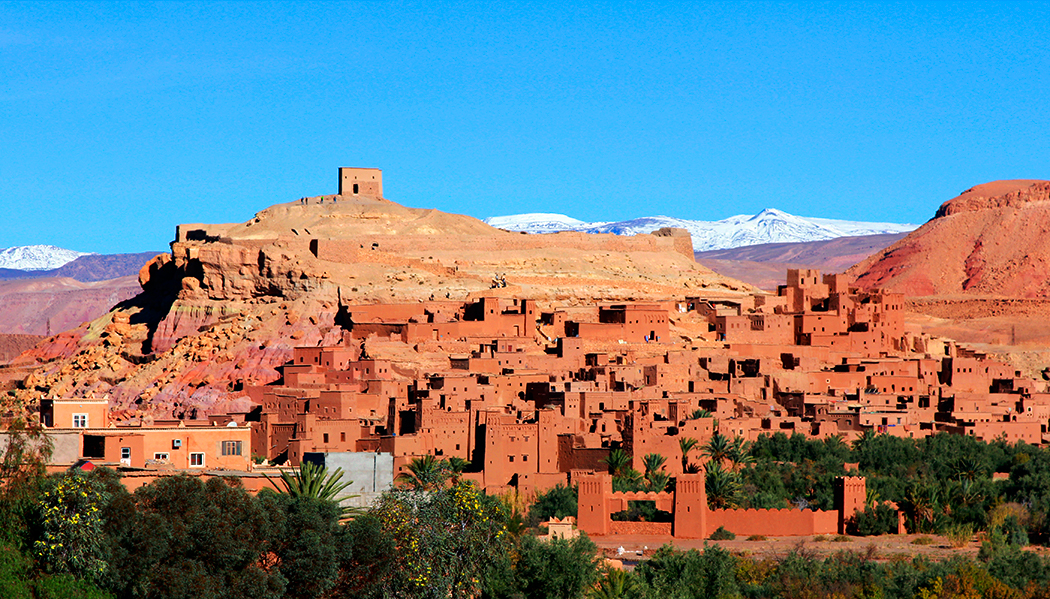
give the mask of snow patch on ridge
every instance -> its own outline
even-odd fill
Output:
[[[918,227],[911,224],[875,223],[795,216],[776,209],[766,209],[755,215],[737,215],[718,221],[696,221],[663,216],[643,217],[624,221],[587,223],[565,215],[540,213],[492,217],[483,220],[489,225],[507,230],[534,233],[550,233],[560,231],[578,231],[592,233],[612,233],[620,235],[633,235],[651,232],[663,227],[676,227],[688,230],[691,234],[695,251],[726,249],[758,244],[818,241],[841,237],[910,232]]]
[[[88,253],[74,251],[49,245],[32,245],[28,246],[18,246],[0,250],[0,268],[18,270],[35,271],[56,269]]]

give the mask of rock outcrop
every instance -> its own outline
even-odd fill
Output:
[[[1050,182],[1030,180],[996,181],[977,186],[942,205],[933,219],[900,241],[852,267],[847,273],[855,276],[857,285],[868,288],[881,287],[915,296],[967,295],[1024,298],[1050,298]]]

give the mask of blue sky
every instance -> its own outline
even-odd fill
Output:
[[[337,166],[382,167],[386,197],[397,202],[481,217],[526,212],[560,212],[585,220],[615,220],[658,214],[710,221],[772,207],[803,216],[920,223],[930,218],[940,203],[976,184],[1004,178],[1050,178],[1050,43],[1050,9],[1046,3],[832,3],[532,4],[355,3],[0,4],[0,247],[46,243],[83,251],[128,252],[165,249],[178,222],[243,222],[268,205],[335,191]]]

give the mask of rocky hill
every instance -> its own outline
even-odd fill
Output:
[[[1022,298],[1050,298],[1050,201],[1050,182],[1034,180],[995,181],[974,187],[941,205],[934,218],[900,241],[862,261],[848,271],[862,287],[881,287],[919,296],[965,295]]]
[[[136,296],[141,290],[135,277],[125,277],[104,281],[87,283],[64,277],[50,277],[46,278],[0,281],[0,334],[16,334],[43,335],[64,331],[108,313],[116,304]]]
[[[543,304],[683,297],[704,290],[736,295],[752,287],[716,274],[695,263],[688,233],[670,229],[633,237],[563,233],[532,235],[498,230],[472,218],[432,210],[408,208],[380,198],[324,196],[272,206],[245,223],[220,225],[180,225],[170,254],[161,255],[142,268],[139,277],[143,292],[90,323],[50,338],[18,359],[13,366],[32,371],[7,397],[19,403],[44,394],[70,396],[109,394],[112,404],[126,414],[199,415],[245,385],[271,382],[295,346],[340,343],[347,306],[360,303],[472,298],[487,295],[531,297]],[[399,362],[396,367],[409,374],[425,365]],[[426,361],[426,348],[420,348],[413,359]],[[436,352],[433,359],[448,361],[446,352]]]

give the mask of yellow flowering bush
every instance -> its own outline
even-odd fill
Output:
[[[386,582],[387,592],[395,596],[456,598],[475,597],[480,593],[486,567],[498,556],[506,551],[504,540],[506,534],[504,509],[500,501],[486,495],[470,482],[460,480],[450,488],[429,491],[400,489],[385,493],[371,514],[378,518],[385,531],[393,537],[397,548],[392,577]]]
[[[46,571],[54,573],[70,573],[78,577],[95,579],[105,572],[108,564],[101,558],[103,533],[100,507],[106,499],[100,483],[78,472],[70,472],[49,481],[41,496],[41,536],[33,545],[34,554]]]

